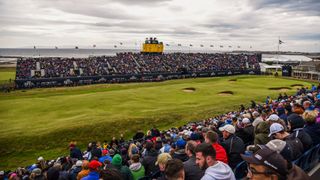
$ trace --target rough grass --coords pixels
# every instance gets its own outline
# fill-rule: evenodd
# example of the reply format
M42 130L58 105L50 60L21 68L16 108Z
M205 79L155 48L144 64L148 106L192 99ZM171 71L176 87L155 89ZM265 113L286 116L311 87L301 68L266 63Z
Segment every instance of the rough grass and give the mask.
M13 80L15 79L16 69L17 68L7 67L0 67L0 85L3 84L10 82L10 79Z
M268 89L274 87L289 87L293 84L311 85L307 82L262 76L235 76L231 77L190 79L152 83L108 84L87 86L24 90L14 91L8 94L0 93L0 169L10 169L34 163L36 158L41 155L48 159L68 154L68 142L77 141L80 147L84 148L87 143L94 140L98 141L109 140L114 136L119 137L121 132L128 138L139 129L147 130L153 126L163 129L174 126L178 126L190 121L196 121L229 111L238 109L240 104L248 104L250 100L263 101L268 94L275 98L280 93ZM233 91L233 96L218 96L220 91ZM197 90L192 93L184 93L181 89L192 87ZM296 90L288 90L288 95ZM237 81L229 82L235 77Z

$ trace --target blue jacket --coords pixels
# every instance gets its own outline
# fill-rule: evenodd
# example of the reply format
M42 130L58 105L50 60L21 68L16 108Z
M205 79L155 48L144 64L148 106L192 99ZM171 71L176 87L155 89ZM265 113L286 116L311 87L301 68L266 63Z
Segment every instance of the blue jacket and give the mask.
M83 178L81 179L84 180L99 180L99 173L94 171L93 171L88 174L89 175Z
M112 158L112 157L108 155L104 156L103 156L99 158L99 162L104 163L105 160L109 160L111 164Z

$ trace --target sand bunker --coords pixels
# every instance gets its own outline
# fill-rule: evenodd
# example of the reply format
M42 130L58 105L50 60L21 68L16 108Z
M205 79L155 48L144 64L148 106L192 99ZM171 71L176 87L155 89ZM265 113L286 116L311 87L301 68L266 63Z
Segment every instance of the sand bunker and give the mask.
M236 79L231 79L228 81L232 82L236 82L238 80Z
M181 91L191 93L196 91L196 89L192 87L188 87L190 88L185 88Z
M300 88L301 88L305 85L299 84L294 84L290 86L293 88L297 88L295 89Z
M217 94L221 95L219 96L230 96L234 94L232 91L223 91Z
M276 87L272 88L267 88L270 90L275 90L281 92L287 92L287 91L292 89L288 87L287 87Z

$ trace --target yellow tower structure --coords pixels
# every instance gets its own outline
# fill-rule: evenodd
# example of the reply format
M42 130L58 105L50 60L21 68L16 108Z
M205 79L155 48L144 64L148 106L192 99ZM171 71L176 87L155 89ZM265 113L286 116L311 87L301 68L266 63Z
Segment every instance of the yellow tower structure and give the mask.
M145 43L144 42L142 48L141 53L150 53L159 54L157 53L162 54L164 50L164 48L163 43L158 41L157 38L153 38L151 36L148 40L148 38L146 38Z

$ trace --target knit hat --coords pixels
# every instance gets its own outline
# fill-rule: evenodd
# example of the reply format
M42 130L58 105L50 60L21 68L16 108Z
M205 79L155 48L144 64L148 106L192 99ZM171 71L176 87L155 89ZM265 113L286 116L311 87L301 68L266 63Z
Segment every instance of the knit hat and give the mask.
M291 162L293 160L292 157L292 150L290 146L288 145L287 145L286 141L281 140L277 139L276 139L269 141L266 145L269 149L273 150L282 155L284 159L288 160L288 162Z
M108 154L108 150L104 149L102 151L102 155L104 155Z
M301 128L303 127L305 122L304 121L302 117L295 113L293 113L287 117L287 121L289 122L291 126L291 130L293 130L297 128Z
M122 157L118 154L116 154L113 158L111 164L115 166L121 166L122 162Z
M179 139L176 143L176 144L179 149L184 149L186 144L186 141L182 140L184 139Z

